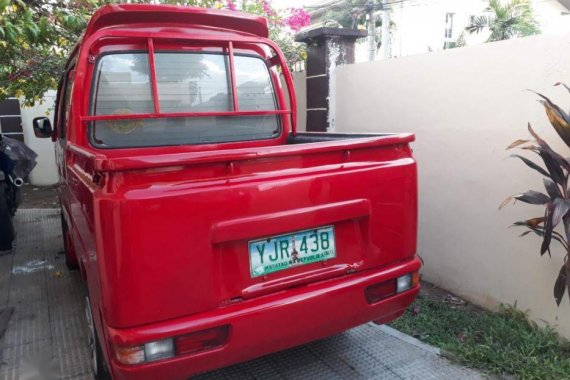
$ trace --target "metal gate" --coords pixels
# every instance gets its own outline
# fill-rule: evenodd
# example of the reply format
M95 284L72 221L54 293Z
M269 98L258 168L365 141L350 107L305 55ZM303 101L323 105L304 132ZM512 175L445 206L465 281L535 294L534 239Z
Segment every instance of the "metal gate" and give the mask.
M20 104L18 99L9 99L0 101L0 133L9 137L19 140L23 142L24 138L22 126L22 120L21 115Z

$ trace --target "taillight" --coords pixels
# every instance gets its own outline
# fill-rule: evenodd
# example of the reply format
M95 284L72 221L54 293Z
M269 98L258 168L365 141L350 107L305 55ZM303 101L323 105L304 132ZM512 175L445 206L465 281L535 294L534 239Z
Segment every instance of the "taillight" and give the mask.
M121 363L129 365L140 364L165 359L172 358L176 356L191 354L216 348L225 345L228 339L229 333L229 325L203 330L188 334L145 343L137 346L115 346L115 353L117 360Z
M375 303L383 299L391 296L396 294L396 278L388 281L380 283L370 286L365 289L365 293L367 301L369 304Z
M139 364L145 362L144 344L139 346L115 346L115 354L117 359L120 363L130 365Z
M216 348L225 345L227 341L229 333L229 326L227 325L196 332L176 337L175 340L176 355L186 355Z
M414 287L418 285L420 281L420 275L419 271L417 271L412 274L412 286Z
M118 361L124 364L132 365L155 361L174 357L174 350L172 337L162 340L147 342L147 343L135 346L115 346L115 354Z
M372 285L366 288L365 291L366 298L368 303L372 304L389 297L409 290L418 285L420 277L418 272L413 272L388 281Z

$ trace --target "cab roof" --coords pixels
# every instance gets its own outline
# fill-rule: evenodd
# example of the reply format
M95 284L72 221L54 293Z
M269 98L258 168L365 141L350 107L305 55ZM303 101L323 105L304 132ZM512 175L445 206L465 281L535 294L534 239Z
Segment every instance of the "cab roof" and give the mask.
M170 24L183 24L223 28L267 38L268 34L268 24L265 18L235 11L172 5L134 4L111 4L103 7L94 13L85 31L83 38L87 38L99 30L108 27L117 27L149 23L155 24L159 23Z

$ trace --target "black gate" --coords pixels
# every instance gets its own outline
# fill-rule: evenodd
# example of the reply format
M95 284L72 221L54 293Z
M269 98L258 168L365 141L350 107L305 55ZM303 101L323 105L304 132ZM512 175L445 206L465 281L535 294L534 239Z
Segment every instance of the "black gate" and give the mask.
M9 99L0 101L0 133L9 137L19 140L23 142L24 140L21 115L20 104L18 99Z

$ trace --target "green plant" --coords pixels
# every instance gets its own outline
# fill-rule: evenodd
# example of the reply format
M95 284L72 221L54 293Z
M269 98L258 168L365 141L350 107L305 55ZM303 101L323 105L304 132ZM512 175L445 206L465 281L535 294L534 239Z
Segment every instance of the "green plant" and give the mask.
M294 8L278 11L272 7L269 0L181 0L33 0L0 0L0 100L9 97L24 97L24 104L28 106L42 100L47 90L55 89L69 52L75 45L93 13L100 7L109 3L160 3L236 10L266 17L269 22L271 37L281 46L289 65L305 59L304 45L294 42L292 33L309 23L310 17L302 9Z
M330 8L320 15L315 15L316 19L322 19L324 27L335 27L355 29L368 29L370 20L367 17L372 10L373 15L372 20L375 29L375 33L374 37L377 49L380 49L382 34L382 15L378 11L383 9L383 5L380 1L362 0L344 0L331 5ZM389 28L395 28L395 23L391 22ZM312 8L318 11L319 5Z
M472 20L472 24L465 29L471 33L478 33L488 28L491 32L487 42L505 40L516 37L520 37L532 35L541 33L538 24L533 15L532 9L529 0L513 0L506 2L502 0L490 0L486 12L490 13L489 15L476 17Z
M570 375L570 345L562 341L553 329L549 327L540 328L533 322L529 321L525 313L511 306L504 306L496 313L480 310L467 303L458 303L456 297L445 298L434 297L430 289L430 295L420 295L403 317L391 323L391 326L405 333L415 336L421 340L441 348L442 355L464 365L499 375L498 378L511 378L508 373L518 379L555 380L568 379Z
M539 137L529 124L528 129L534 140L520 139L512 143L507 149L518 148L537 154L545 165L545 169L533 161L523 156L515 154L513 157L519 158L529 167L542 175L546 193L532 190L507 198L500 207L501 208L513 199L526 203L545 207L543 215L523 221L517 222L513 225L529 229L520 235L522 236L533 233L543 238L539 254L544 255L547 251L551 257L551 244L553 240L559 243L564 251L564 262L556 279L554 287L554 295L555 301L559 306L567 289L570 297L570 263L569 259L570 225L570 190L568 186L570 171L570 161L552 149L543 139ZM539 100L545 108L547 116L551 124L566 145L570 147L570 115L544 95L537 93ZM570 93L570 87L563 85L567 89Z

